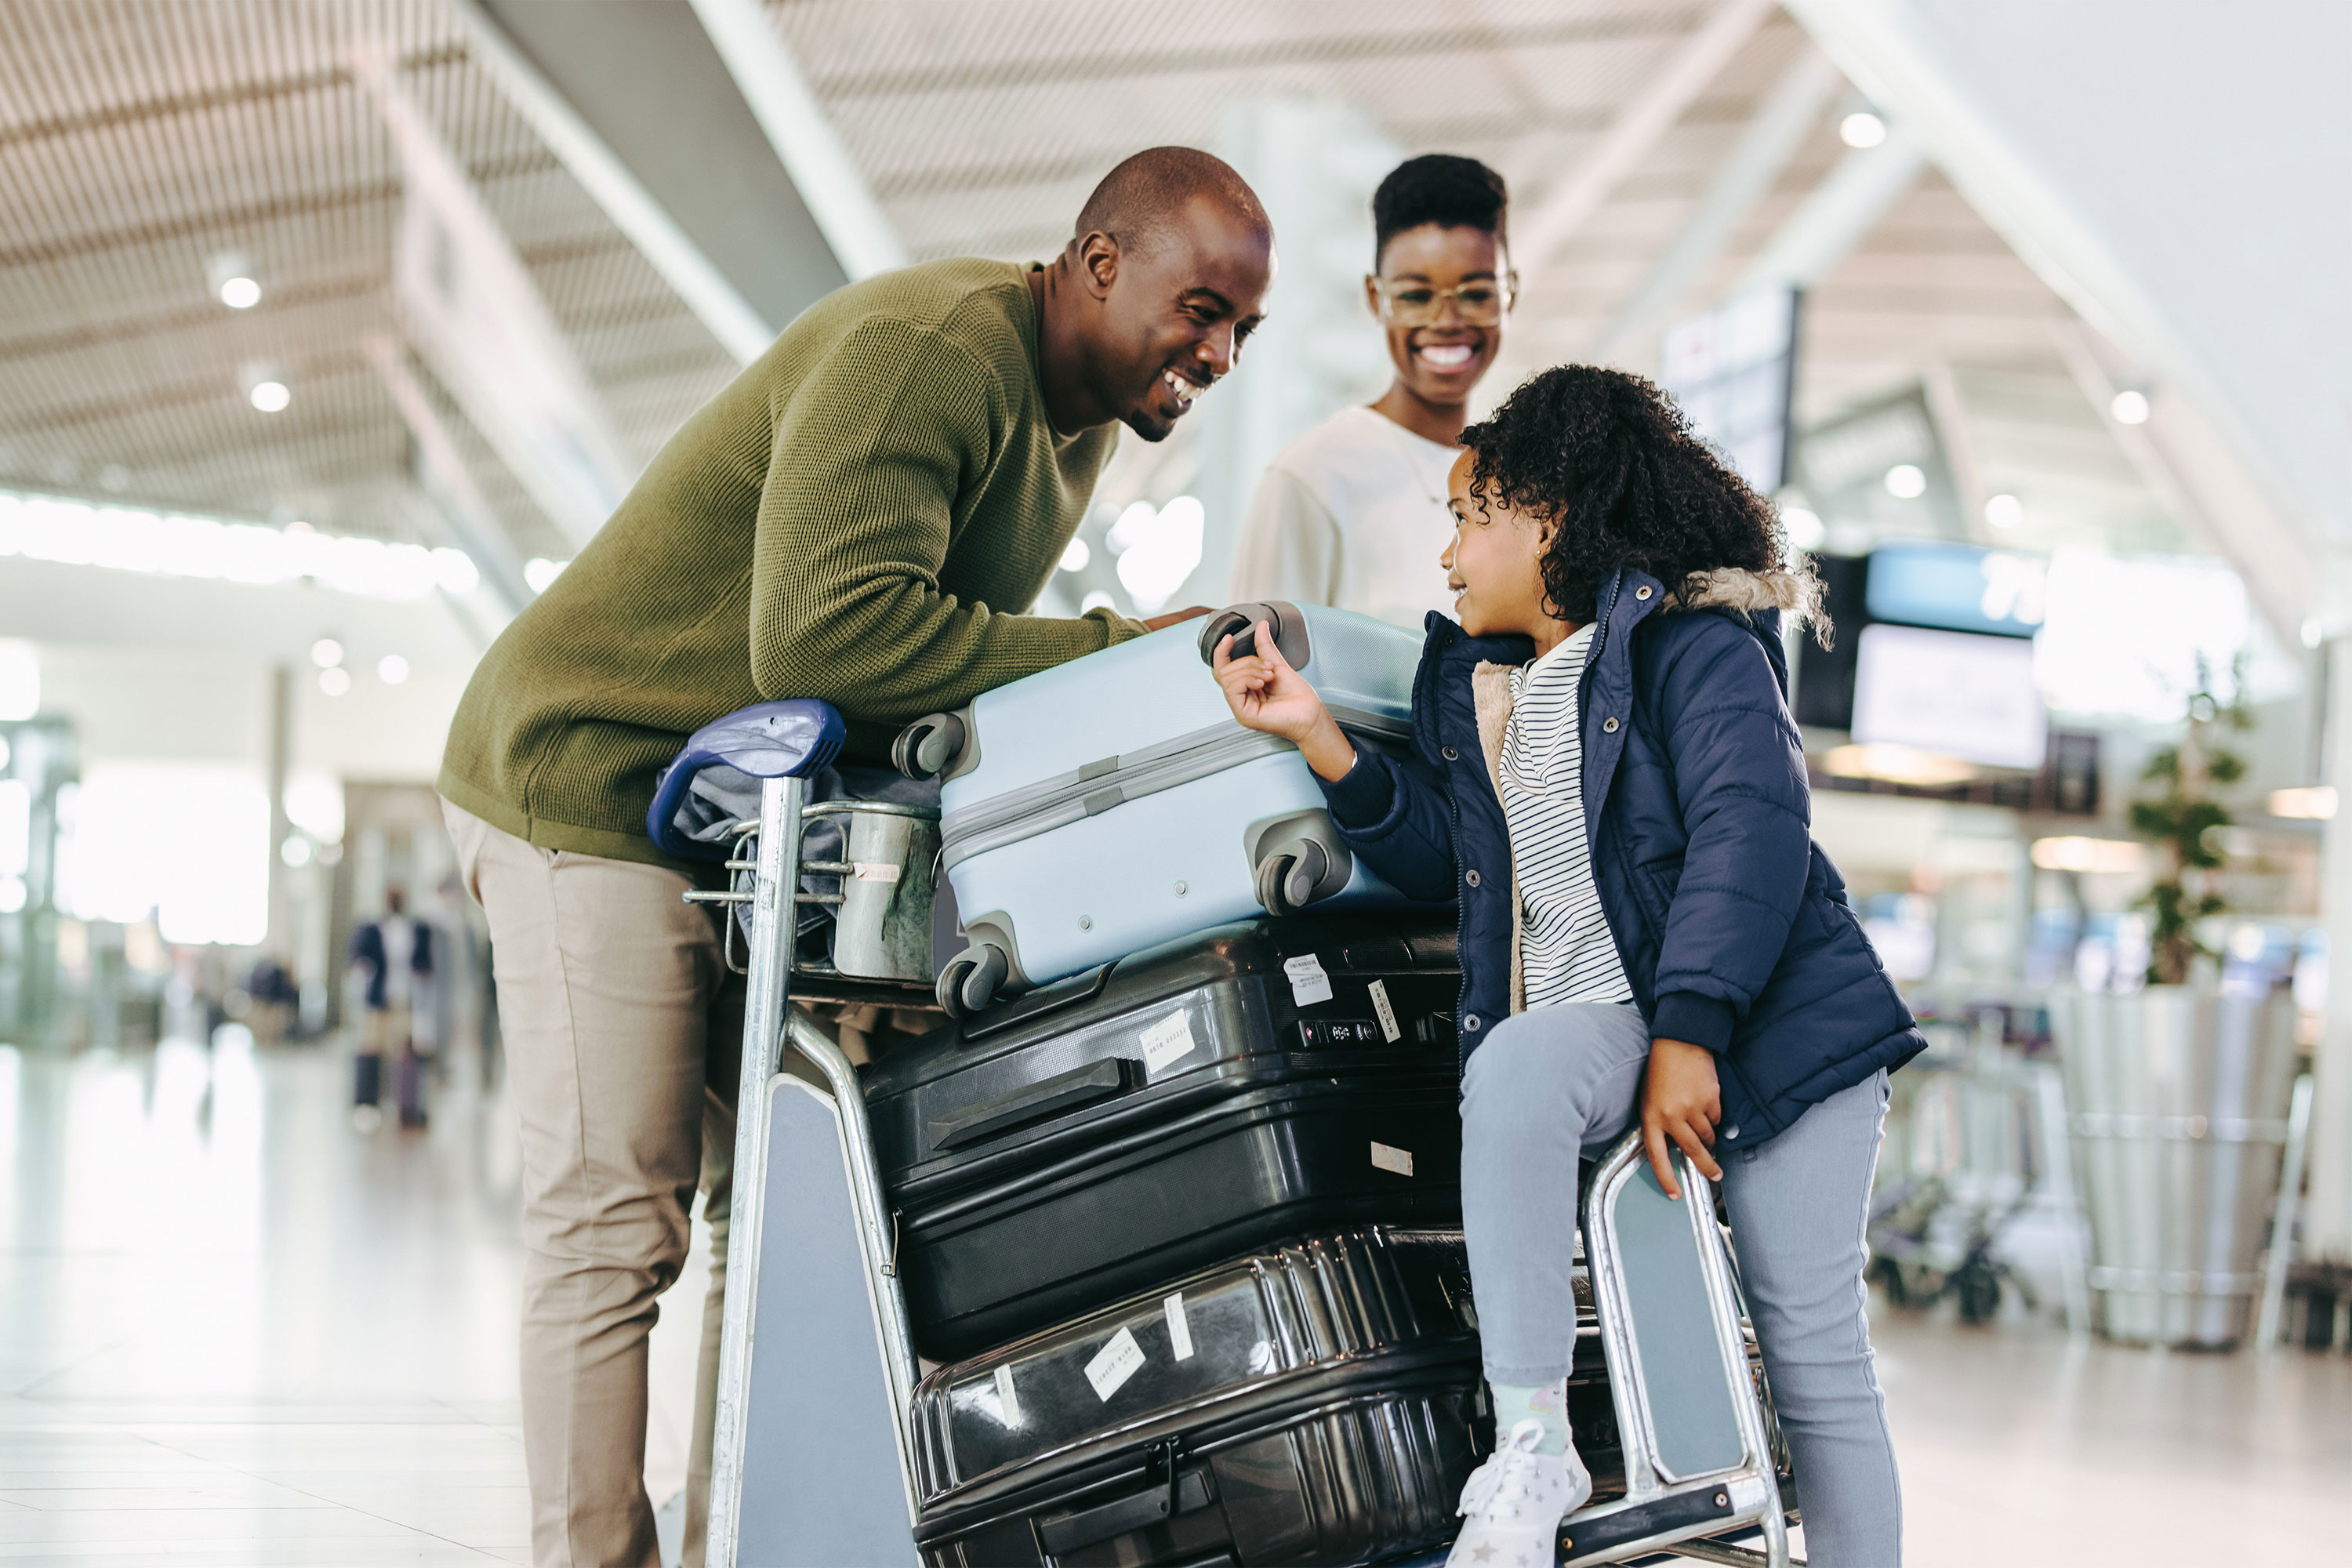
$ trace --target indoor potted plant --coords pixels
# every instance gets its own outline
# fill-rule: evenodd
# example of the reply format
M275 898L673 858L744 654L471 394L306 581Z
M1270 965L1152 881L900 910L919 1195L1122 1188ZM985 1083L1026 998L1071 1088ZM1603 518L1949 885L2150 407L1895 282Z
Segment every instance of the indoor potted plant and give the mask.
M2249 1330L2263 1224L2274 1203L2295 1058L2292 1007L2267 996L2223 996L2198 926L2226 908L2219 885L2231 816L2220 793L2245 778L2245 760L2221 743L2221 731L2249 727L2242 663L2224 704L2201 661L2179 742L2151 755L2141 775L2155 789L2129 805L2129 825L2162 857L2141 905L2152 913L2147 985L2134 992L2062 994L2053 1010L2067 1093L2072 1145L2093 1229L2091 1279L2102 1330L2117 1340L2221 1348L2235 1343Z

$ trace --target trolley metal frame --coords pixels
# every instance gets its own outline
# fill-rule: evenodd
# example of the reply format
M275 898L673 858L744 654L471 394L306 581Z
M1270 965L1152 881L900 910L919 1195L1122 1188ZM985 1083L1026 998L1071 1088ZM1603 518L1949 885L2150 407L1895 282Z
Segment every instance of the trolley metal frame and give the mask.
M793 1475L795 1494L824 1498L829 1560L847 1561L843 1527L867 1543L860 1562L916 1562L912 1531L920 1505L908 1425L919 1369L895 1262L896 1238L854 1064L805 1015L793 1011L795 973L811 984L798 999L910 1005L929 999L928 987L857 981L793 964L798 904L834 897L799 891L803 870L847 872L847 866L802 859L803 818L815 813L922 810L865 801L807 805L802 777L763 780L759 817L736 824L729 889L688 893L689 900L751 910L746 1007L706 1558L714 1568L820 1562L797 1540L758 1539L745 1527L755 1390L774 1385L755 1358L775 1345L814 1386L842 1387L841 1363L814 1363L790 1320L770 1322L761 1282L788 1289L838 1337L859 1304L871 1322L876 1366L845 1369L862 1392L770 1418L804 1444L803 1463L832 1473ZM1570 1516L1562 1563L1578 1567L1667 1552L1699 1561L1780 1568L1791 1563L1772 1444L1750 1374L1738 1289L1705 1179L1684 1163L1685 1198L1667 1220L1635 1134L1603 1160L1583 1204L1588 1234L1605 1242L1587 1249L1628 1473L1626 1496ZM1738 1437L1737 1459L1686 1474L1672 1468L1635 1319L1636 1287L1615 1243L1629 1213L1654 1237L1661 1224L1692 1226L1703 1299ZM767 1233L799 1221L803 1207L856 1238L807 1267L783 1272L783 1256L762 1257ZM874 1472L883 1445L896 1455L898 1517L842 1521L859 1496L874 1508L890 1489ZM770 1186L782 1152L808 1185L792 1192L793 1212L772 1206ZM784 1072L786 1044L815 1068L823 1085ZM821 1178L836 1164L819 1145L828 1131L836 1142L839 1189ZM887 1425L864 1401L887 1400ZM1761 1534L1761 1552L1730 1542Z

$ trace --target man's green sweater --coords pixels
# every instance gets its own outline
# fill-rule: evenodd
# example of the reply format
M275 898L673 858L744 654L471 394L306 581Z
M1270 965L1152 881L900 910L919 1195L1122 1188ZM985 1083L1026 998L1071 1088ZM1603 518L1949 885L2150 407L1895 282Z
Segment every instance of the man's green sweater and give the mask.
M760 700L810 696L833 702L850 722L853 751L878 756L896 727L930 711L958 708L987 689L1140 634L1139 624L1099 610L1076 621L1003 612L1033 604L1082 519L1117 426L1061 437L1049 423L1039 377L1037 310L1023 268L982 259L926 263L846 287L812 308L664 447L601 531L547 592L516 618L480 661L452 725L437 789L456 805L543 848L667 864L644 826L658 773L698 726Z

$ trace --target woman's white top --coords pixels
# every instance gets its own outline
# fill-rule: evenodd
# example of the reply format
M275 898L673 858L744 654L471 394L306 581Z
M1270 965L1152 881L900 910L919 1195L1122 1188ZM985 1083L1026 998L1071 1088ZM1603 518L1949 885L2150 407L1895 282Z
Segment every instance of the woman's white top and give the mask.
M1445 477L1460 448L1429 441L1366 406L1343 410L1293 441L1276 457L1255 491L1234 560L1230 592L1235 602L1277 600L1339 606L1419 632L1430 609L1452 616L1454 599L1439 560L1454 535Z
M1526 1006L1580 1002L1612 1003L1633 998L1592 875L1582 798L1579 687L1593 640L1594 626L1587 624L1532 664L1511 672L1512 710L1505 737L1501 771L1503 801L1521 908L1521 960Z

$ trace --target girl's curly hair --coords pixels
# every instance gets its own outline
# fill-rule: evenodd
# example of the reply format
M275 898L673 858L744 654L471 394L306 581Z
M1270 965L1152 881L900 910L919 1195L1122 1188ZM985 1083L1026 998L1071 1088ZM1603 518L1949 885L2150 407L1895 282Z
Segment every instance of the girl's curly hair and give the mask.
M1711 572L1727 567L1759 572L1792 570L1793 559L1775 510L1695 432L1684 413L1652 382L1621 371L1571 363L1543 371L1518 387L1491 416L1465 429L1461 443L1474 453L1469 489L1473 497L1559 521L1560 524L1540 563L1547 609L1567 619L1590 619L1601 583L1620 565L1638 566L1664 583L1670 602L1687 603Z

